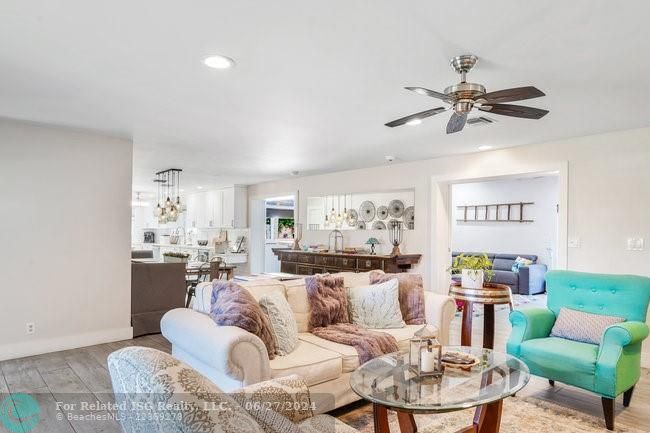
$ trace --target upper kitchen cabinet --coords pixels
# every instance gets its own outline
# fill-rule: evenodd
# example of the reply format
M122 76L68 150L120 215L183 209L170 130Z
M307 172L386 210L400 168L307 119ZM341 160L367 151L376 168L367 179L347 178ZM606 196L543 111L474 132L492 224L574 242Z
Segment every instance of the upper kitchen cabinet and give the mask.
M186 222L186 228L245 228L247 224L247 187L243 186L233 186L216 190L198 193L189 195L186 200L187 205Z
M247 187L235 185L235 186L222 189L222 227L233 228L243 228L247 227Z

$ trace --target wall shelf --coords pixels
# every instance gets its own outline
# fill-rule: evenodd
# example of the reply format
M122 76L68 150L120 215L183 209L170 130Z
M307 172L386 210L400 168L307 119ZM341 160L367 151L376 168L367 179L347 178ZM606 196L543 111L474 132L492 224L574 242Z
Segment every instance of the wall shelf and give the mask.
M465 205L457 206L457 209L461 209L463 212L463 218L457 219L456 222L504 222L527 223L531 223L535 221L532 219L524 219L524 206L534 205L534 202L516 202L514 203L499 203L487 204ZM506 208L507 210L506 218L499 218L499 213L501 208ZM474 212L474 218L468 218L468 210L471 210L472 208ZM491 208L494 209L495 218L488 218ZM513 216L513 210L518 209L518 216ZM479 218L479 208L482 212L483 218Z

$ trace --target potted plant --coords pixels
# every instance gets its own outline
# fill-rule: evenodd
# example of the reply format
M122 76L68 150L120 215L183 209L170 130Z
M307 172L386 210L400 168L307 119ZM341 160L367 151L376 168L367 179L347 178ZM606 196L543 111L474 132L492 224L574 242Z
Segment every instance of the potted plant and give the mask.
M479 256L467 256L461 254L454 258L452 265L448 270L453 274L461 273L461 284L463 288L478 289L482 288L484 281L490 281L495 272L492 269L492 263L489 259L486 253Z
M163 261L166 263L185 263L187 262L189 258L189 254L185 253L175 252L167 252L163 253Z

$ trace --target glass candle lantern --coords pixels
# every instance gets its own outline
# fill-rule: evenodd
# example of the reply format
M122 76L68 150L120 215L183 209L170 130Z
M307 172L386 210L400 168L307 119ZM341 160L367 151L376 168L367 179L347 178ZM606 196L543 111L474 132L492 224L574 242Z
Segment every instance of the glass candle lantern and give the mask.
M409 369L419 376L439 376L443 374L442 357L442 347L437 338L437 328L430 325L425 325L419 330L418 330L410 340L409 349Z

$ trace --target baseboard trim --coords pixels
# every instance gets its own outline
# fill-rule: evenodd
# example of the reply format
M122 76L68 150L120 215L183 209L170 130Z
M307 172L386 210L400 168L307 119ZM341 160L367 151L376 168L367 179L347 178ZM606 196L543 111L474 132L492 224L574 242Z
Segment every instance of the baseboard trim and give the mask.
M0 361L66 350L129 339L133 338L133 327L128 327L103 330L54 338L44 339L39 339L3 345L0 345Z

